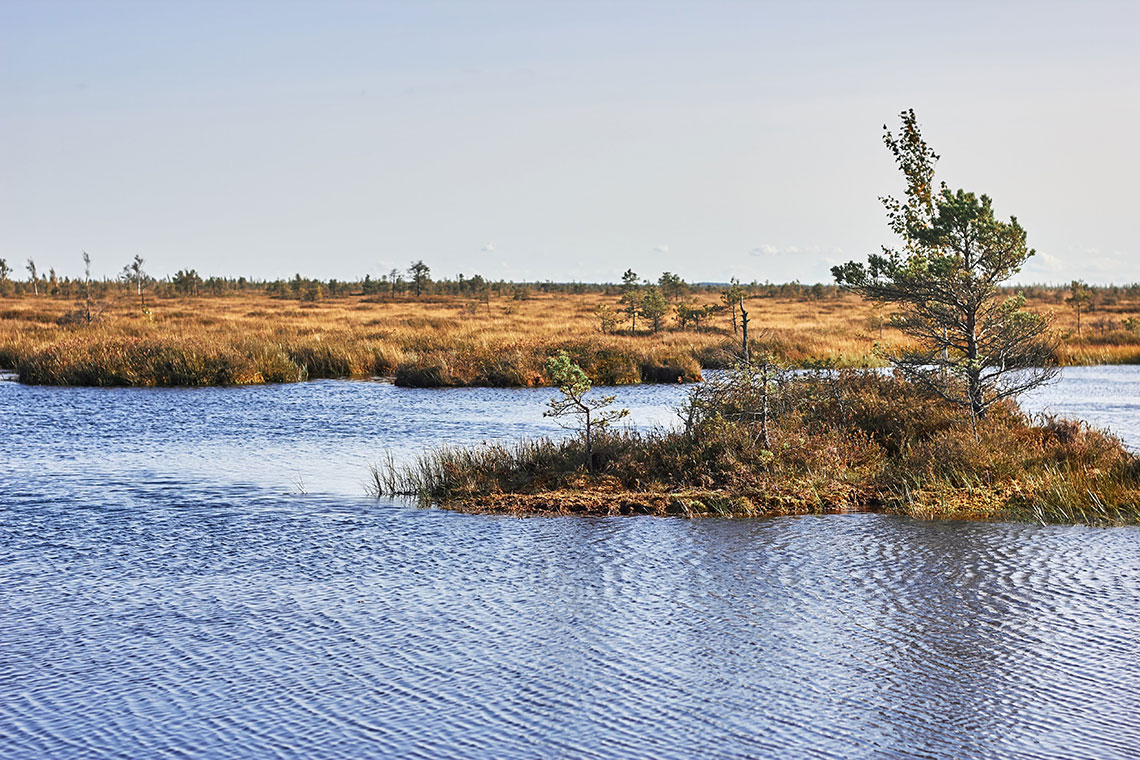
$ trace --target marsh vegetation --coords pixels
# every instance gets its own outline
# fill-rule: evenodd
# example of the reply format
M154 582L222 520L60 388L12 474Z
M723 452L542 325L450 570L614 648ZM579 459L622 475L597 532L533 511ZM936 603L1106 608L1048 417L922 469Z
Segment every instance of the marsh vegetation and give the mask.
M770 372L755 368L736 370L692 389L674 429L610 431L594 437L592 458L587 460L585 438L527 440L514 443L430 450L412 464L387 463L373 469L373 489L379 495L411 494L426 502L464 510L521 513L654 514L741 516L866 511L881 511L925 518L1010 519L1043 522L1111 524L1134 523L1140 518L1140 461L1112 436L1080 422L1026 415L1012 401L997 402L983 420L970 417L960 407L905 379L877 372Z
M390 376L409 386L526 386L550 384L544 369L548 358L565 349L597 384L692 381L705 369L727 367L741 337L733 329L734 314L722 299L723 286L690 287L684 309L709 311L697 321L670 316L657 334L639 319L636 334L622 315L619 286L545 291L533 284L516 298L508 289L477 301L465 294L363 295L358 291L307 301L249 288L195 296L167 291L147 297L145 310L140 308L137 284L93 283L92 321L76 317L78 294L12 294L0 300L0 367L17 371L22 382L61 385L217 385L296 381L308 378ZM873 367L885 364L876 348L905 348L909 340L890 323L891 310L830 287L740 285L751 318L751 341L786 362L800 366ZM1059 365L1140 363L1140 288L1098 288L1093 312L1082 312L1082 335L1077 337L1075 309L1065 303L1068 289L1026 288L1027 310L1050 317L1060 339L1052 359Z

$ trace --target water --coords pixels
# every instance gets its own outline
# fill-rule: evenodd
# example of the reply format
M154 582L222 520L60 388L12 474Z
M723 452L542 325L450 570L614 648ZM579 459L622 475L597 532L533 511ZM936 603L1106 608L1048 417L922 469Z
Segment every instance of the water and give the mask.
M385 448L402 458L436 442L465 443L559 430L539 415L550 391L408 390L377 383L320 382L248 389L150 390L52 389L0 384L0 757L535 757L1140 757L1140 530L923 522L873 515L737 520L517 518L455 514L362 497L367 465ZM1140 370L1114 367L1075 369L1029 403L1110 425L1135 448L1140 444ZM658 386L619 390L639 426L667 422L684 389Z
M1133 366L1098 366L1065 368L1060 381L1037 389L1022 399L1022 406L1028 410L1083 420L1114 433L1133 451L1140 451L1140 367Z

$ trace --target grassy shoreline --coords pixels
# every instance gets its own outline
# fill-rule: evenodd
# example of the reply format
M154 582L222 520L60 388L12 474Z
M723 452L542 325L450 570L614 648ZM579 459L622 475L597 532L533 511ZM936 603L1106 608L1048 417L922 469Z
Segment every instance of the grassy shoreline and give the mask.
M726 313L720 313L698 326L679 327L671 317L657 334L639 324L635 335L621 322L615 332L601 333L598 307L618 305L616 297L599 291L579 294L534 293L523 299L480 302L448 296L392 298L345 296L309 304L257 294L159 300L144 313L130 294L112 294L98 303L98 319L90 323L75 320L75 303L69 298L27 295L0 299L0 368L17 371L20 382L49 385L133 386L199 386L291 382L321 378L394 377L398 384L415 387L497 386L518 387L550 384L543 367L549 355L564 349L596 384L612 385L647 382L687 382L699 379L701 370L726 367L739 340ZM875 346L901 347L904 337L884 324L885 316L857 296L843 294L815 299L755 296L748 299L754 339L783 360L796 366L874 367L883 365ZM1059 365L1140 363L1140 333L1119 327L1140 311L1140 304L1123 302L1104 310L1103 325L1087 324L1083 338L1074 337L1070 311L1044 297L1030 303L1032 309L1052 315L1063 338L1054 357ZM690 304L714 306L720 297L714 290L693 293Z
M556 441L545 439L428 451L411 465L373 468L375 495L412 495L425 503L463 511L515 514L751 516L875 511L929 519L1001 520L1112 525L1140 523L1140 460L1111 435L1074 421L1029 418L1010 402L995 409L975 426L956 408L936 401L904 381L875 373L843 373L803 377L787 382L771 400L770 444L764 445L752 390L714 400L712 410L677 430L608 433L594 444L601 456L592 472L584 465L584 443L578 438Z

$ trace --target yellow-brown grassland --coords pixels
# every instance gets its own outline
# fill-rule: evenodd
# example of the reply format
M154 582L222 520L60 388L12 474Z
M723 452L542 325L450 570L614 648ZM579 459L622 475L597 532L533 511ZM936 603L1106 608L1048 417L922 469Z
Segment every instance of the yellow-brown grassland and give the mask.
M673 307L656 334L640 320L633 335L615 289L544 292L535 286L480 299L459 295L345 295L308 300L288 299L251 289L215 296L149 298L144 310L135 294L105 284L88 317L71 297L23 294L0 298L0 367L16 371L22 382L61 385L136 386L220 385L299 381L307 378L392 376L401 384L420 386L522 386L546 384L545 359L564 348L597 384L694 381L702 368L723 367L740 340L717 288L695 288L684 300L689 307L721 307L695 326L679 327ZM790 364L847 367L883 366L878 350L899 347L905 338L889 326L889 314L854 295L827 288L821 296L781 296L758 285L746 299L751 341ZM1051 316L1058 339L1057 364L1140 363L1140 300L1127 294L1103 299L1093 312L1084 314L1079 338L1074 312L1065 305L1065 289L1034 288L1029 295L1028 309ZM618 321L612 331L603 334L598 309L609 306Z

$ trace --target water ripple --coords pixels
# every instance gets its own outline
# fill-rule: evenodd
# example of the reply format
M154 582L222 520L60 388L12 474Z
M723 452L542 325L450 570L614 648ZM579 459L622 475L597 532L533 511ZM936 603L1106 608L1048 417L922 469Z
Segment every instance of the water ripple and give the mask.
M869 515L739 520L516 518L455 514L360 498L361 453L379 438L410 452L442 434L458 442L544 431L532 422L549 392L461 391L436 395L359 382L197 391L47 390L4 383L0 390L0 640L0 758L266 757L725 758L1123 758L1140 756L1140 657L1140 531L923 522ZM676 389L638 389L633 398L652 419ZM453 412L444 434L422 423L443 406ZM289 486L296 467L319 494ZM408 419L392 420L395 395Z
M7 757L186 756L685 757L715 752L719 757L1126 757L1139 744L1136 643L1140 634L1140 531L923 523L871 515L750 521L492 519L346 501L308 500L282 508L259 504L212 505L211 518L182 506L152 506L148 514L120 510L93 522L88 514L40 503L35 532L4 525L5 592L0 661L0 753Z

